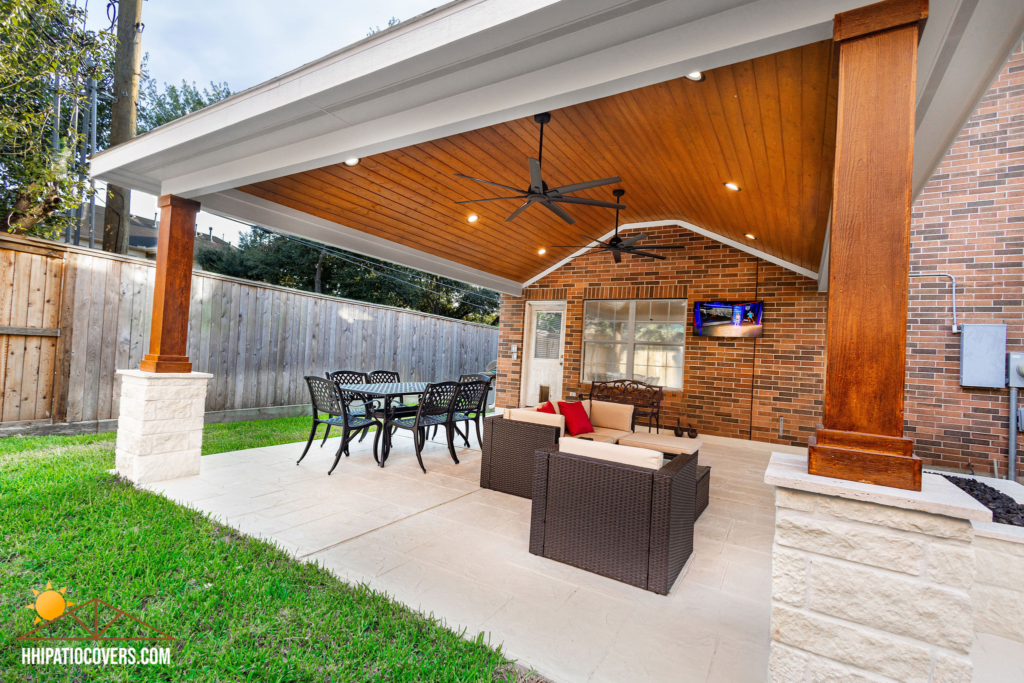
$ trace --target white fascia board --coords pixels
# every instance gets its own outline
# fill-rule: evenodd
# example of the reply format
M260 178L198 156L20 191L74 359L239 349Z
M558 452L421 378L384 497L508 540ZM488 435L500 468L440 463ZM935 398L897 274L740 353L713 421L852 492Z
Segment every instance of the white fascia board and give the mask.
M473 285L520 297L523 289L520 283L409 247L236 190L228 191L197 197L203 210L213 214L338 247L349 251Z
M162 192L191 197L340 162L348 157L361 157L476 129L550 109L556 109L679 77L693 70L705 70L829 38L834 14L866 3L859 0L760 0L650 35L528 73L405 110L396 106L396 113L330 133L163 180ZM105 172L97 157L94 173L101 178ZM498 65L488 61L478 68L498 70ZM140 154L122 157L121 163L139 160ZM586 41L587 35L573 36L573 40ZM653 12L660 4L646 9ZM629 22L629 16L617 21Z
M708 230L680 220L654 221L630 223L619 226L618 231L620 232L672 225L691 231L741 251L752 255L814 280L818 280L818 274L777 257L753 248L748 245L730 239ZM523 283L522 287L525 289L555 271L569 263L576 258L590 251L594 247L586 247L575 252ZM598 238L602 241L606 241L616 233L614 229Z

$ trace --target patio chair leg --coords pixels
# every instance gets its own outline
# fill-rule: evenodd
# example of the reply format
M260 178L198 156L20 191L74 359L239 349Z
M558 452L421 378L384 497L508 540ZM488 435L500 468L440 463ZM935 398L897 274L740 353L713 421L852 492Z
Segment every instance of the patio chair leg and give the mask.
M421 447L419 441L417 440L414 431L414 438L415 454L418 462L424 474L426 474L426 470L423 464L421 453Z
M463 439L467 448L470 444L468 437L469 433L468 426L465 434L460 430L457 423L452 423L455 430Z
M343 443L340 445L335 457L335 460L331 468L328 473L329 476L334 470L337 466L340 460L343 451L345 447L344 440Z
M307 453L315 436L316 430L319 423L315 420L314 420L310 435L304 450L296 464L298 465Z
M328 423L327 426L321 445L321 449L328 438L331 428L332 425Z
M478 415L474 421L476 429L478 440L478 444L482 450L483 447L482 441L481 424L481 416ZM468 432L468 425L467 430Z
M369 431L369 427L365 427L362 431L359 437L359 438L358 442L362 443L363 440L367 435Z
M380 438L382 428L378 426L375 430L375 436L373 442L373 456L376 463L380 466L383 465L378 455L378 445Z
M447 444L451 456L455 464L459 464L454 445L454 434L455 426L453 422L446 425Z

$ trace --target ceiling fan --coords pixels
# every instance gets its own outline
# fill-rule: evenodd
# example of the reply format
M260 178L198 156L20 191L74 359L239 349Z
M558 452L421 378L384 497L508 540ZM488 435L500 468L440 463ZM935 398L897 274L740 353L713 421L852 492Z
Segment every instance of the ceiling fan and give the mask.
M540 138L537 159L529 158L530 183L528 189L522 190L510 186L457 173L454 176L498 187L516 193L512 196L462 201L455 203L462 204L509 200L526 200L504 220L511 221L533 204L540 204L569 224L577 223L559 204L575 204L619 209L627 207L621 204L585 198L566 196L575 192L621 182L620 177L614 177L578 183L549 189L542 175L542 160L544 125L552 119L550 113L542 113L534 116L534 120L540 124Z
M664 260L667 258L659 254L647 253L652 250L662 250L685 249L685 245L637 245L636 243L649 237L643 233L624 239L618 235L619 219L619 209L616 207L615 235L605 243L599 240L593 240L596 244L591 243L583 245L555 245L550 248L598 248L610 251L616 264L621 262L622 254L624 253ZM616 189L612 192L618 202L625 193L623 189ZM580 234L587 240L592 240L588 236Z

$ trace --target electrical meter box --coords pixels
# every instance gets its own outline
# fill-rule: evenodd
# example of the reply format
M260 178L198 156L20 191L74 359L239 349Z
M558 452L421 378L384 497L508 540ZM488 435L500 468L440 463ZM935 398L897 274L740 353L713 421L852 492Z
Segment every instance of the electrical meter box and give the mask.
M1024 353L1015 352L1007 353L1007 366L1006 370L1010 387L1020 388L1024 388Z
M1007 326L1003 324L964 324L961 330L960 385L967 387L1002 388L1006 387L1006 346Z

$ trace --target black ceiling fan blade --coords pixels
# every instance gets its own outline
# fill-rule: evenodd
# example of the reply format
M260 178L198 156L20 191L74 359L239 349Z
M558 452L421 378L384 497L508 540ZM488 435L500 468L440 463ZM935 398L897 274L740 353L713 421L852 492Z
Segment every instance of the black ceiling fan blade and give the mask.
M520 206L511 214L505 219L505 222L512 221L517 217L527 208L537 201L533 199L529 199Z
M581 249L586 248L601 248L604 246L599 244L598 245L592 244L587 245L551 245L546 248L577 248Z
M683 245L643 245L642 248L646 250L654 250L677 249L686 249L687 247Z
M539 160L531 158L529 160L529 166L531 187L531 191L535 193L543 193L543 180L541 172L541 165Z
M564 221L569 224L575 224L576 220L562 208L549 201L540 202L543 206L557 215Z
M586 198L569 197L563 196L552 196L549 201L585 205L605 208L624 209L628 207L625 205L601 200L597 200Z
M525 195L527 193L517 188L482 179L472 177L457 173L453 176L495 186Z
M608 178L583 182L565 186L549 190L549 194L566 194L602 186L621 182L621 178L617 177Z
M666 260L666 257L660 255L634 249L631 249L629 253L640 256L648 257L660 260Z
M461 201L455 203L460 205L463 204L476 203L496 201L507 200L520 200L525 198L524 194L519 196L509 197L486 198L482 199Z
M582 233L578 233L578 235L591 242L595 242L599 245L607 247L608 245L600 240L596 238L592 238Z
M616 248L611 248L610 250L612 254L615 263L621 263L622 255L621 257L622 252Z
M641 233L623 241L620 246L624 247L628 247L638 241L646 238L649 236L643 233Z

